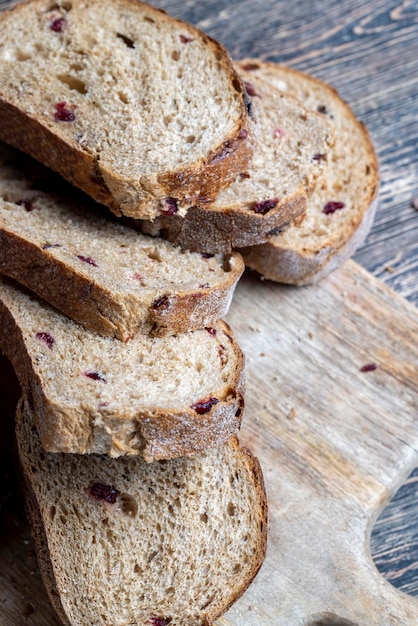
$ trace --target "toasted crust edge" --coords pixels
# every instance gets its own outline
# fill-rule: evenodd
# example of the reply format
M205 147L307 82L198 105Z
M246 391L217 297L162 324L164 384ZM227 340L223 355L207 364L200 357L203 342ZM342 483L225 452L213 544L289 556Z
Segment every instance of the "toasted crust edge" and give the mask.
M261 245L244 247L240 251L244 257L245 264L270 280L277 282L301 286L315 283L323 279L341 264L353 255L355 251L365 240L372 225L377 207L377 198L379 183L379 167L376 153L368 131L364 124L356 117L348 103L342 98L334 87L317 78L298 70L280 65L273 62L266 62L251 58L246 58L236 63L241 67L248 66L254 70L264 67L279 68L292 76L300 75L306 80L331 94L346 111L353 123L359 130L363 136L370 161L371 173L367 196L363 200L362 209L359 213L359 219L351 223L350 232L340 244L334 247L326 247L319 251L307 251L303 253L280 245L279 241L272 239Z
M262 566L266 555L268 534L268 504L263 474L259 460L249 449L241 445L238 437L234 436L228 440L228 445L242 455L245 460L250 478L253 483L257 501L257 516L260 527L260 534L251 569L238 587L233 590L231 597L222 604L214 605L210 614L202 616L201 626L212 626L215 620L227 611L244 593L253 581ZM43 581L51 603L58 616L66 626L71 626L61 602L55 576L53 564L48 547L48 540L44 525L42 512L35 493L31 485L25 461L19 446L19 454L20 476L25 498L25 507L35 545L38 563ZM23 396L19 402L16 413L16 423L21 419L20 415L25 408Z
M41 443L48 452L89 453L107 454L113 457L128 455L139 455L149 462L159 459L167 459L202 452L223 442L239 431L243 414L245 385L244 354L235 339L231 329L223 320L217 323L232 344L236 365L233 377L227 382L222 390L213 390L213 394L219 401L201 416L190 407L185 407L166 409L157 407L140 411L135 416L122 414L116 416L103 414L93 415L83 409L68 409L59 405L45 394L41 380L33 370L31 358L27 351L21 330L6 306L0 301L0 348L12 363L30 410L34 415Z
M106 205L117 215L152 218L156 213L152 205L168 196L198 200L197 197L216 196L219 191L230 184L247 165L253 153L253 124L247 112L245 87L225 47L192 25L168 15L163 11L136 0L122 0L136 8L145 8L159 19L169 20L209 45L231 78L231 86L240 95L240 114L233 131L218 144L214 146L206 158L202 158L192 164L150 177L145 187L139 187L132 195L132 190L138 182L113 173L102 166L99 156L94 156L75 144L71 144L61 138L40 121L20 110L17 106L0 96L0 139L25 152L60 174L70 182L84 191L97 201ZM5 21L11 12L19 12L21 8L36 1L27 0L1 13L0 20Z
M151 305L147 306L132 294L121 293L117 298L106 287L94 283L84 272L77 272L39 247L4 227L0 227L0 271L23 284L67 315L87 328L105 336L113 336L123 341L130 339L138 332L160 337L189 331L209 326L227 313L237 283L244 270L244 261L238 252L233 253L224 261L227 271L222 279L210 287L192 291L174 290L157 293Z

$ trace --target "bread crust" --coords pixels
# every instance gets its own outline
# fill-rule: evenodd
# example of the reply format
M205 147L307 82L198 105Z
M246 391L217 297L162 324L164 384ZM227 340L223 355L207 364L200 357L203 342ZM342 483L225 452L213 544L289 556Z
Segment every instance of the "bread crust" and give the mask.
M50 509L57 504L53 499L48 503L45 498L37 494L33 472L36 468L36 453L27 453L28 448L36 448L36 441L30 444L25 438L29 435L21 424L29 419L24 415L29 409L21 399L16 414L16 432L18 444L22 481L24 487L26 508L31 527L42 577L52 605L64 624L78 626L82 616L75 617L76 622L72 621L66 611L60 595L60 589L66 587L61 572L64 565L53 552L54 545L50 546L48 542L49 527L54 523L50 521ZM233 585L228 586L228 595L223 593L217 602L211 602L207 612L204 608L198 609L200 598L195 598L196 606L196 614L193 622L186 618L181 622L181 616L174 616L174 623L204 626L211 626L245 591L254 579L264 560L267 546L268 512L266 495L263 476L259 461L247 448L242 447L237 437L233 437L225 444L238 462L243 471L241 479L249 481L253 493L252 497L254 509L252 514L257 524L257 534L253 537L254 551L250 565L243 576L238 574L235 578ZM138 626L143 623L138 617ZM123 473L122 459L120 472ZM65 491L65 478L62 487ZM206 496L210 501L210 492ZM34 431L33 438L38 437ZM231 536L228 541L234 541Z
M305 249L295 249L281 241L280 235L271 237L265 244L241 248L246 265L260 273L266 278L277 282L298 285L305 285L317 282L326 276L347 259L353 255L355 251L365 240L373 222L377 206L377 198L379 178L377 157L367 129L356 117L350 107L339 95L336 89L316 78L299 71L270 62L264 62L257 59L244 59L237 64L248 71L261 72L259 77L268 81L269 72L273 77L279 72L289 77L289 81L302 81L323 92L342 110L354 133L361 137L362 147L367 156L368 176L364 174L365 190L358 202L357 214L350 214L350 218L344 225L344 229L334 239L330 236L328 244L321 248L310 246L307 238ZM302 231L305 227L302 220L300 226L289 224L289 228L298 228Z
M97 201L108 206L116 215L151 218L162 211L162 205L156 213L156 200L174 196L180 201L187 200L188 204L202 197L214 197L222 189L230 184L247 165L253 152L253 126L249 118L245 101L245 89L242 81L235 69L227 51L222 45L189 24L169 16L160 10L135 0L118 0L120 4L134 10L149 12L155 21L169 21L172 26L204 41L219 63L219 68L229 77L231 89L239 95L240 113L231 131L212 147L208 154L191 164L182 166L170 171L152 172L138 180L118 173L107 167L100 159L100 154L94 154L73 140L69 140L51 120L40 119L35 115L20 109L18 102L13 101L0 88L0 139L29 154L60 174L70 182L87 193ZM16 14L29 4L43 6L43 0L28 0L2 13L0 22L6 22L11 13Z
M151 221L137 220L137 227L154 236L160 236L186 249L210 253L229 252L233 249L261 244L267 241L272 234L280 231L290 222L305 213L307 200L324 178L326 156L334 142L332 125L319 113L307 110L293 97L283 94L273 86L261 80L256 83L256 89L248 80L248 73L241 69L242 78L253 95L255 115L258 109L258 133L253 160L248 169L243 171L231 187L214 201L210 197L189 208L185 216L181 211L160 216ZM284 164L272 174L271 162ZM290 128L285 133L278 125L288 123ZM319 152L324 159L315 159ZM286 114L290 120L282 121ZM295 177L290 174L295 169Z
M267 240L271 233L284 228L288 222L303 214L306 209L307 198L303 195L286 200L264 215L232 208L220 211L213 208L209 205L205 207L196 206L190 209L184 218L176 215L170 216L161 216L150 222L145 221L129 222L131 226L139 228L144 232L153 236L160 236L184 249L212 254L221 253L231 253L233 249L254 245Z
M46 249L26 239L5 224L0 226L0 271L26 286L67 315L90 329L104 336L114 336L125 342L138 332L160 337L186 332L207 326L226 315L237 283L244 269L244 261L238 252L224 259L224 278L214 279L211 286L187 290L176 288L175 281L156 292L151 304L145 305L141 292L122 290L114 291L100 280L96 281L81 268L77 270L55 256L54 250ZM149 244L158 247L158 242L152 239Z
M201 415L192 406L148 407L133 412L131 406L127 409L89 408L87 404L73 405L48 392L37 369L36 354L31 354L26 345L22 330L5 303L0 298L0 345L4 353L12 363L31 411L34 415L42 444L47 452L90 453L108 454L113 457L128 455L139 455L149 462L158 459L166 459L203 452L220 444L236 433L240 428L244 404L245 379L244 366L244 354L236 342L231 329L224 321L216 324L218 335L223 335L230 344L235 364L234 370L222 389L214 389L211 395L218 401ZM134 365L127 363L126 368L131 372Z

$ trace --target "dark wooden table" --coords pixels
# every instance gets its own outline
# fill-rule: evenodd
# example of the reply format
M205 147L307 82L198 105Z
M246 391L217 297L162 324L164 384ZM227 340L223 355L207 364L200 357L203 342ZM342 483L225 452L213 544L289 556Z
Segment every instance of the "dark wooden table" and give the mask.
M358 0L296 0L292 2L281 0L160 0L154 4L181 18L188 20L222 42L236 60L246 55L279 62L311 73L333 85L350 104L357 115L369 128L380 161L381 185L378 210L375 222L367 241L356 254L355 260L377 277L414 304L418 302L418 0L372 0L365 2ZM378 519L372 534L371 549L377 566L393 584L408 593L418 595L418 469L410 477Z

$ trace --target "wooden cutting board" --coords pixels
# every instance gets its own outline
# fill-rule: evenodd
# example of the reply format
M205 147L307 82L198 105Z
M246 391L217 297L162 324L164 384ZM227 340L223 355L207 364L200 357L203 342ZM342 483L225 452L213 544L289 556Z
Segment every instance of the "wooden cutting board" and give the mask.
M247 383L246 406L241 439L254 451L262 463L269 501L269 543L266 561L248 591L217 624L223 626L416 626L418 622L418 601L395 590L377 572L369 555L369 535L377 513L418 461L418 311L350 260L320 285L302 288L280 286L247 274L239 283L228 318L247 357ZM56 626L57 621L50 607L35 567L33 549L18 497L12 493L3 505L0 532L0 626ZM373 364L378 367L369 371L360 371L363 366Z

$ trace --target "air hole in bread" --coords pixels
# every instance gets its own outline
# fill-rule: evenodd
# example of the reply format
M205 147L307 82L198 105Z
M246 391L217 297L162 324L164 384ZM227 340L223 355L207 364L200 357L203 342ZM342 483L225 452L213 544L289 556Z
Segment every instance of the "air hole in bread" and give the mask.
M134 567L134 573L137 574L142 575L144 573L142 568L136 563Z
M162 260L160 252L156 247L152 248L144 248L144 251L150 259L155 260L159 262L163 261Z
M53 505L52 505L49 510L49 516L51 521L54 520L56 513L56 507Z
M123 92L119 91L118 90L117 94L119 98L123 103L127 104L129 100L127 94Z
M122 493L119 497L120 503L120 508L123 513L128 516L133 518L136 517L138 510L138 504L136 500L130 495L126 493Z
M19 49L15 51L17 52L16 53L15 56L17 61L22 62L23 62L32 58L32 54L26 51Z
M188 144L189 143L193 143L195 141L196 137L193 135L189 135L191 136L188 136L186 140Z
M236 509L235 505L231 502L229 502L227 506L227 513L230 517L234 517L236 513Z
M173 50L171 56L174 61L178 61L180 57L180 52L177 50Z
M147 16L145 16L144 18L144 22L145 21L152 23L155 23L155 20Z
M116 36L129 48L135 48L135 44L133 40L129 37L121 33L116 33Z
M155 559L159 552L158 550L155 550L151 551L147 558L148 563L152 562Z
M79 93L83 95L87 93L87 87L83 81L71 75L67 74L62 74L57 76L58 80L65 84L72 90L78 91Z
M205 523L207 523L209 518L208 517L207 513L206 512L200 515L200 520Z
M65 515L60 515L59 518L63 525L66 525L67 521L67 519Z

